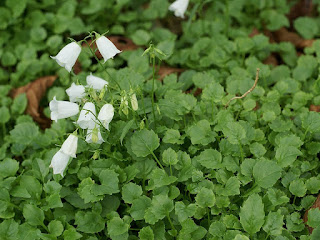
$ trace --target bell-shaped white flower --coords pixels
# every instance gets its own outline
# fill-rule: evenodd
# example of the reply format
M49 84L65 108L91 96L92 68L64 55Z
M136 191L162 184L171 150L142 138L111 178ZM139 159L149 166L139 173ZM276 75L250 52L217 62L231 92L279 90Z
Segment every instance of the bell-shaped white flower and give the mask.
M53 168L53 174L60 174L63 178L63 173L67 165L70 158L70 156L64 153L60 150L53 156L53 157L51 161L50 168Z
M138 103L137 99L136 94L133 93L131 96L131 105L133 110L136 111L138 110Z
M72 83L70 88L66 89L66 93L67 93L71 102L80 102L82 98L86 96L85 89L85 87L81 85L77 85L74 83Z
M189 0L176 0L176 1L172 3L169 7L169 10L174 12L174 14L177 18L178 17L184 18L184 13L186 12L189 2Z
M117 54L121 52L121 51L117 49L117 48L109 39L104 36L99 36L96 41L97 46L99 51L103 57L104 59L104 63L109 59L114 57Z
M93 76L91 72L90 75L87 76L86 79L88 86L91 87L96 90L100 90L104 88L105 87L107 87L108 83L107 81L99 77Z
M96 113L95 106L92 102L86 102L84 106L80 113L77 123L82 129L93 129L95 125L95 121L97 121L95 117Z
M77 147L78 143L78 137L76 135L72 134L70 134L66 140L64 142L61 147L61 152L62 152L67 155L73 158L76 158Z
M57 101L55 96L51 102L50 100L49 107L51 111L51 120L55 120L56 121L59 119L67 118L75 115L79 113L79 108L78 104L66 101Z
M68 72L70 72L76 61L81 51L81 47L75 42L72 42L68 44L63 48L62 48L58 54L54 57L51 56L51 58L56 60L56 61L60 66L65 68Z
M104 142L104 141L101 135L100 128L101 127L96 127L93 129L89 129L87 130L86 141L88 143L93 143L100 144Z
M114 115L114 109L112 105L110 104L105 104L100 110L99 115L98 113L98 118L103 125L108 131L109 129L109 124L112 120Z

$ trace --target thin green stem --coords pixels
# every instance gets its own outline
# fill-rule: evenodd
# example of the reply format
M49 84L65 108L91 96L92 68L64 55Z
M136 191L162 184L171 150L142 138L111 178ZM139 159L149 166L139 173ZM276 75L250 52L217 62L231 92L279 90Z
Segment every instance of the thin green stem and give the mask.
M172 176L173 175L172 168L171 164L169 165L170 167L170 176Z
M162 165L159 160L153 152L154 151L150 151L152 155L158 164L161 168L161 169L165 170L163 166Z
M241 162L245 161L244 160L244 154L242 145L240 140L238 140L240 150L241 158Z
M207 212L208 222L208 227L210 227L211 223L210 216L210 212L209 208L207 208Z
M265 239L266 240L269 238L270 234L271 233L268 233Z
M114 81L121 91L121 87L120 85L109 73L101 62L97 57L96 55L91 48L90 43L89 45L87 41L85 41L89 47L89 49L91 53L102 68L112 81Z
M145 115L147 129L149 129L149 125L146 113L145 105L143 93L140 91L139 92L142 99L142 106L144 113L144 117Z
M167 217L169 222L171 226L171 228L172 230L176 231L176 230L173 224L168 212L167 213Z
M152 104L152 109L153 115L155 126L156 129L156 119L155 115L154 100L154 95L155 79L155 57L152 57L153 71L153 75L152 90L152 98L151 96Z
M49 230L47 226L45 226L42 222L41 225L48 233L49 231Z
M5 123L3 123L2 126L3 137L7 136L6 135L6 130Z
M211 108L212 112L211 115L212 113L212 120L214 120L214 103L213 99L211 99L212 109Z

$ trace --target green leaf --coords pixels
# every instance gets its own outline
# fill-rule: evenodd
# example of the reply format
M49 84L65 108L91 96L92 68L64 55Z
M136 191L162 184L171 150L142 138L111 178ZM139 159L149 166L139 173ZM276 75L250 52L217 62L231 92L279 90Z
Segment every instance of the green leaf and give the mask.
M196 205L192 203L187 206L183 203L183 202L179 201L175 203L175 212L178 217L179 222L181 223L187 219L188 217L192 217L195 214L197 207Z
M261 16L267 23L266 27L270 30L273 31L280 29L282 27L287 27L289 26L289 22L287 18L284 14L282 14L277 11L272 9L273 10L266 10L261 13Z
M0 107L0 124L4 124L10 120L10 113L8 108L4 106Z
M139 239L142 240L154 240L154 235L153 231L150 226L146 226L148 227L143 227L139 232Z
M135 199L139 198L142 194L142 190L141 186L138 185L134 183L129 182L131 183L125 184L122 188L122 199L127 203L132 203Z
M19 224L12 219L8 219L10 220L3 220L0 224L0 233L1 239L6 240L15 240L20 239L22 238L18 238Z
M20 16L24 11L27 5L27 0L6 0L6 6L11 9L11 10L13 13L13 17L16 18Z
M151 205L151 199L146 196L142 196L137 199L133 200L132 205L129 212L130 212L130 214L134 220L143 220L144 218L145 213L146 209L150 207Z
M319 30L317 22L315 19L308 17L300 17L294 20L294 27L301 36L306 39L313 39L316 34L318 34Z
M150 190L157 188L161 188L160 187L169 185L175 182L178 179L174 176L168 176L168 175L164 170L157 168L156 168L152 171L151 176L147 189Z
M154 224L158 221L166 217L174 208L173 201L170 199L165 195L157 195L153 197L151 205L147 210L144 217L145 218L145 222L150 224Z
M307 189L304 182L302 181L304 180L298 179L293 181L292 181L289 186L289 191L294 195L298 197L302 197L306 194L307 190Z
M64 229L63 224L62 225L61 221L57 220L54 220L50 222L48 226L49 232L53 235L57 237L61 235Z
M23 215L25 219L30 225L35 226L43 225L44 218L44 214L42 210L34 205L29 204L25 204L23 210Z
M8 158L7 158L0 162L0 179L3 178L5 178L11 176L15 176L15 175L19 168L19 163L15 160Z
M302 154L296 147L290 146L281 146L276 150L276 154L275 157L278 162L279 166L283 167L283 168L288 166L294 163L297 157L302 155Z
M219 83L212 81L211 83L204 88L201 97L203 99L212 102L217 103L221 102L222 99L225 95L224 89Z
M320 131L320 114L317 112L309 111L302 120L302 126L305 130L307 132L315 133Z
M176 144L183 144L183 142L185 141L181 140L181 136L179 131L174 129L168 129L165 134L164 138L163 139L162 138L163 142L167 143Z
M269 188L273 186L278 180L281 176L281 173L282 169L278 166L276 162L268 160L260 160L260 161L256 163L253 169L253 174L255 181L256 184L261 187L265 188Z
M95 192L95 188L94 187L96 186L94 182L91 178L85 178L87 179L83 179L79 185L78 189L78 193L80 197L84 200L84 203L95 202L102 200L103 196L100 195Z
M122 143L124 138L134 123L136 121L133 119L128 122L127 123L123 129L121 134L120 139L121 145Z
M102 231L105 227L105 223L102 217L98 214L94 212L88 212L78 211L75 216L75 225L77 225L77 229L82 232L89 233L96 233Z
M240 193L240 182L237 177L233 176L228 179L224 188L220 194L223 196L232 196L239 195Z
M233 240L251 240L246 236L241 234L237 234Z
M223 222L218 221L214 221L216 222L212 222L209 228L209 233L214 236L217 237L221 237L219 238L223 237L226 231L226 227Z
M64 240L76 240L81 238L82 236L81 234L77 232L75 228L69 225L67 231L66 229L63 233Z
M128 232L130 225L126 223L119 217L115 217L108 221L107 223L108 229L107 227L108 231L112 239L114 239L114 237L121 235Z
M313 194L317 194L319 192L320 188L320 179L319 179L316 177L312 177L307 180L306 181L306 186L309 191Z
M240 222L245 231L252 235L260 230L264 222L265 215L264 208L261 197L257 194L251 194L240 209Z
M119 188L118 184L119 184L118 174L113 170L107 169L105 169L101 171L99 175L99 178L101 182L101 187L99 187L99 189L103 189L102 193L111 195L117 193L120 191Z
M223 129L223 133L228 140L231 144L239 144L239 140L240 141L246 137L246 132L242 125L240 123L236 122L227 122Z
M131 148L134 154L138 157L145 157L153 153L153 151L159 147L159 139L156 133L152 130L143 129L143 130L134 133L131 138Z
M250 152L255 156L259 158L260 157L261 157L267 152L265 148L262 144L255 142L251 144L250 147Z
M165 166L174 165L178 163L178 158L177 153L171 148L169 148L164 151L163 152L162 157L162 161L167 165Z
M200 191L195 198L196 202L200 207L204 208L209 207L213 207L216 201L215 196L215 195L212 190L207 188L203 187Z
M215 140L215 133L211 131L210 123L206 120L201 120L194 125L188 128L186 132L190 137L192 144L196 144L207 145L211 142L214 142Z
M24 122L26 123L22 123L15 125L14 129L10 131L11 139L12 137L13 142L18 143L23 143L24 145L28 145L32 143L35 140L39 133L39 129L37 125L34 124L36 123Z
M196 158L199 163L204 167L208 168L209 169L217 169L221 168L222 164L222 158L221 153L214 149L207 149L202 152Z
M282 234L283 226L283 216L281 213L277 212L270 212L266 218L265 224L263 226L263 230L272 236L279 236Z
M320 209L318 208L311 208L308 212L308 218L307 225L310 227L315 228L319 226L320 226Z
M144 30L141 29L136 31L135 30L134 34L131 35L131 38L134 43L138 45L147 45L149 42L151 38L150 33Z

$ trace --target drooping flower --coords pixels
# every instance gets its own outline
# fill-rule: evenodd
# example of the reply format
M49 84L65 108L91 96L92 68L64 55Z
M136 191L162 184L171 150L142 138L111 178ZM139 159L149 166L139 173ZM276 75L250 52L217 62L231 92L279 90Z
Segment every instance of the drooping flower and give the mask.
M107 81L99 77L93 76L91 72L90 75L89 74L86 78L86 81L89 87L91 87L95 90L100 90L104 88L105 87L107 87L108 83Z
M85 92L85 87L81 85L77 85L73 83L70 85L72 86L67 89L66 88L66 93L67 93L71 102L80 102L82 98L86 95Z
M77 123L82 129L93 129L95 125L96 118L95 117L96 113L95 106L92 102L86 102L84 106L80 113Z
M103 125L108 131L109 129L109 124L112 120L114 115L114 109L112 105L110 104L105 104L100 110L99 115L98 113L98 118Z
M51 56L51 58L56 60L56 61L60 66L65 68L68 72L70 72L76 61L81 51L81 47L75 42L71 42L61 49L59 53L55 56Z
M66 140L64 142L61 147L61 150L59 150L70 157L75 158L76 158L77 147L78 143L78 137L76 135L72 134L70 134Z
M121 51L117 49L117 48L109 39L104 36L98 36L97 40L96 41L97 46L99 51L100 52L104 59L104 63L109 59L114 57L117 54L121 52Z
M133 110L136 111L138 110L138 103L137 98L135 93L134 92L131 96L131 105Z
M53 174L60 174L63 178L63 173L67 165L70 158L71 157L61 151L60 149L53 157L51 161L50 168L53 168Z
M88 129L87 131L86 142L89 143L93 143L100 144L104 142L104 141L101 135L100 128L101 127L96 127L93 129Z
M67 118L75 115L79 113L79 108L78 104L72 102L64 101L57 101L55 96L51 102L50 100L49 107L51 111L51 120L55 120L56 121L59 119Z
M169 7L169 10L174 12L174 14L177 18L178 17L184 18L184 13L186 12L189 2L189 0L176 0L176 1L172 3Z

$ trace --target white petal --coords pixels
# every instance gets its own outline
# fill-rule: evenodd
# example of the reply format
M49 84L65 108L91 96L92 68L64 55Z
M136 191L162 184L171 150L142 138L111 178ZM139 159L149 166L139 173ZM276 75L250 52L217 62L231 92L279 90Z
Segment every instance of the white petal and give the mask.
M184 14L186 11L188 7L189 1L190 0L177 0L169 6L169 10L174 12L175 16L178 17L184 18Z
M63 177L63 173L68 163L70 157L62 152L60 149L53 157L51 161L50 167L53 168L53 174L61 174L62 178Z
M77 123L82 129L89 129L87 128L93 129L95 125L95 121L97 121L94 115L96 115L95 105L91 102L87 102L84 106L80 113Z
M66 101L57 101L55 96L51 102L50 100L49 107L51 111L51 119L56 121L59 119L67 118L75 115L79 113L79 108L78 104Z
M101 122L105 128L109 130L109 124L112 120L114 116L114 109L112 105L110 104L105 104L101 109L98 115L98 118Z
M56 60L56 61L60 66L65 67L68 72L70 72L76 61L81 51L81 47L75 42L72 42L68 44L63 48L62 48L58 54L54 57L51 56L51 58Z
M117 49L115 45L107 38L104 36L100 36L96 41L97 46L99 51L103 57L105 62L109 59L114 57L117 54L121 52L121 51Z
M85 87L81 85L77 85L73 83L70 85L72 86L67 89L66 88L66 93L67 93L71 102L77 102L81 101L82 98L85 97Z
M61 151L65 154L73 158L76 158L76 154L78 142L78 137L73 134L70 134L68 138L66 139L61 147Z
M88 86L91 87L96 90L100 90L108 85L108 82L101 78L94 76L91 74L87 76L86 79Z

